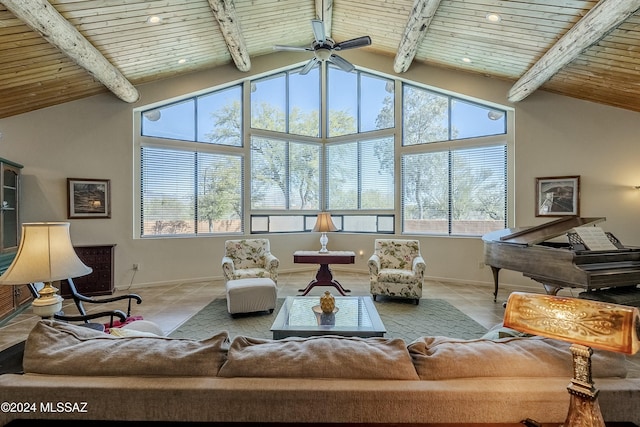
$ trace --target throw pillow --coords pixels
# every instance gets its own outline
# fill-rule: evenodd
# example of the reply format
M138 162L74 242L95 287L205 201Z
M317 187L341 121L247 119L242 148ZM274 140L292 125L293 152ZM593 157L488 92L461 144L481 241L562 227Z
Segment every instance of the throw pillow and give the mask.
M136 330L131 329L119 328L112 328L109 330L109 334L116 337L156 337L160 335L154 333Z
M408 348L419 376L424 380L434 380L475 377L565 377L569 378L573 377L572 356L569 350L570 344L562 341L539 337L524 338L520 337L506 338L494 340L487 339L465 340L443 337L422 337L411 343ZM611 352L594 350L592 365L594 377L626 377L627 371L624 355Z
M177 339L159 336L147 337L116 337L76 325L55 321L39 321L30 333L26 341L23 363L24 373L33 373L57 375L96 376L216 376L225 359L229 341L228 332L223 332L204 340Z
M237 336L233 340L229 349L227 360L220 369L219 376L224 377L317 378L382 379L417 380L418 378L405 344L401 339L343 337L339 336L321 336L305 338L289 338L281 340L268 340Z
M150 333L161 336L165 335L162 329L156 324L150 321L144 320L139 320L132 322L122 326L120 329L129 330L133 330L137 331Z

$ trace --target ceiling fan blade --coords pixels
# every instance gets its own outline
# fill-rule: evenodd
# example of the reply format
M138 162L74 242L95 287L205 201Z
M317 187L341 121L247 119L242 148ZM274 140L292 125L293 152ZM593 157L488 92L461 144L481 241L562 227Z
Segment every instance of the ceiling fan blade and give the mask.
M299 73L301 75L305 75L315 66L318 61L318 59L314 57L305 65Z
M337 43L334 47L334 50L343 50L361 47L371 45L371 39L368 35L356 38Z
M355 68L353 64L341 57L337 55L334 54L330 56L329 61L336 65L337 66L341 69L346 72L350 72L354 70Z
M323 21L315 19L311 21L312 27L314 35L316 42L317 42L321 44L325 43L326 39L326 37L324 25Z
M274 45L272 50L279 51L312 51L312 49L308 47L287 46L288 45Z

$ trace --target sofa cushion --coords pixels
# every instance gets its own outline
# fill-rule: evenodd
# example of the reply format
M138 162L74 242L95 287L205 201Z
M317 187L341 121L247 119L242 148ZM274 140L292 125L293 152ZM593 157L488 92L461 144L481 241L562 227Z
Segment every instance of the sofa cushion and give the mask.
M305 338L289 338L281 340L268 340L237 336L233 340L230 346L227 360L220 370L219 377L268 377L378 379L417 380L418 378L405 344L401 339L343 337L337 336L321 336Z
M465 340L443 337L422 337L409 344L408 349L420 378L424 380L436 380L475 377L564 377L571 378L573 374L571 354L569 350L570 344L562 341L539 337L515 337L492 340L486 339ZM625 358L622 354L595 350L592 359L593 377L626 377L627 373Z
M216 376L225 359L229 343L228 332L223 332L204 340L177 339L159 336L149 337L117 337L77 325L47 320L37 323L26 340L23 366L25 373L34 373L60 375L95 376Z
M496 339L514 337L530 337L534 336L534 335L515 330L510 328L504 327L502 323L499 323L487 331L481 338L494 340Z

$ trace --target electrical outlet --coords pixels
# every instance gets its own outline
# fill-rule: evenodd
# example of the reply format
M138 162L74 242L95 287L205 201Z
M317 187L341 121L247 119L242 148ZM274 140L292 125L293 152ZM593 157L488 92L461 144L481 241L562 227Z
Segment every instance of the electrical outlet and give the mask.
M138 263L134 263L133 266L133 270L137 271L140 270L140 264Z

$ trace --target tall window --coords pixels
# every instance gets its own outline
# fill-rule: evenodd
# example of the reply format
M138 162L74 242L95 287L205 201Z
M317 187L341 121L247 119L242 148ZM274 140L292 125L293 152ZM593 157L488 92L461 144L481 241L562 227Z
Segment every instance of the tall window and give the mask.
M506 226L507 181L507 152L506 139L500 138L498 144L494 141L470 140L474 137L484 137L506 133L506 115L504 111L468 102L413 86L405 85L403 95L403 145L412 148L402 150L402 197L401 201L403 232L421 234L480 235Z
M507 226L507 111L380 75L356 70L350 73L326 63L301 76L299 67L140 111L139 134L135 142L139 157L140 237L193 236L227 233L310 232L319 210L330 210L339 230L348 232L459 235L478 235Z
M141 134L153 142L140 144L140 190L140 233L141 237L188 235L203 235L243 231L243 197L242 118L242 85L238 85L142 112L141 117Z

